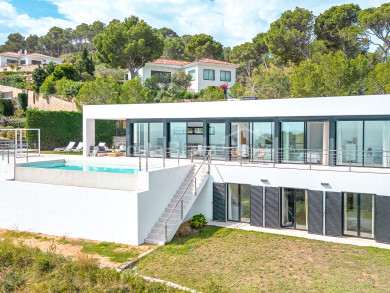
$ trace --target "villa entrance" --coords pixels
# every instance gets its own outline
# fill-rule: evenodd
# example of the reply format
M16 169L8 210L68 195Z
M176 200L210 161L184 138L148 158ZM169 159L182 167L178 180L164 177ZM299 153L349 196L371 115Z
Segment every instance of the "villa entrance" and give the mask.
M308 209L307 190L302 189L282 188L281 213L281 226L284 228L290 228L302 230L307 230L308 224Z
M242 184L228 184L227 213L227 217L228 221L243 222L250 223L250 185Z

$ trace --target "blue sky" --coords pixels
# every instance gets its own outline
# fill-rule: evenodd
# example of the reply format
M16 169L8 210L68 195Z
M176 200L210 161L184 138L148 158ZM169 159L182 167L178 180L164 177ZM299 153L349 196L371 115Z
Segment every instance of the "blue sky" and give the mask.
M300 0L296 1L286 0L0 0L0 44L6 40L8 33L19 32L26 36L31 34L44 35L51 26L70 27L74 28L82 22L91 23L97 19L106 23L115 18L121 20L131 15L136 15L154 27L169 27L176 31L179 35L204 33L209 34L226 46L234 46L250 40L259 32L266 32L270 24L279 17L285 10L293 9L297 6L311 10L316 15L335 5L350 3L352 1ZM370 0L372 1L355 0L354 3L359 4L361 8L378 6L388 1Z

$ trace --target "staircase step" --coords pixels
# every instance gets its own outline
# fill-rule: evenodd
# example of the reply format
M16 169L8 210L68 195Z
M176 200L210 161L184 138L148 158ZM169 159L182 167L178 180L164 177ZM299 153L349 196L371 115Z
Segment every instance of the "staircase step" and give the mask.
M165 241L162 241L150 238L146 238L144 241L144 243L156 245L164 245L165 243Z

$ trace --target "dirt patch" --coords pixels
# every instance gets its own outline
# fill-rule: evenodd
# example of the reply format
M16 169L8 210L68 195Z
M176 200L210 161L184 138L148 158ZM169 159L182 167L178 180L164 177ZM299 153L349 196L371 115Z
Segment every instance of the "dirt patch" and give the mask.
M30 247L37 248L46 252L50 252L62 255L66 257L78 258L82 257L93 258L97 260L100 265L113 268L117 268L123 264L123 262L114 262L110 260L110 257L106 257L98 254L86 253L82 251L85 243L94 243L98 244L106 242L88 240L65 237L61 237L37 233L23 232L11 230L0 229L0 240L11 239L15 244L20 243ZM153 245L143 245L137 246L122 244L114 250L116 251L125 253L129 251L135 252L139 255L153 248ZM129 259L126 261L130 261L133 259Z

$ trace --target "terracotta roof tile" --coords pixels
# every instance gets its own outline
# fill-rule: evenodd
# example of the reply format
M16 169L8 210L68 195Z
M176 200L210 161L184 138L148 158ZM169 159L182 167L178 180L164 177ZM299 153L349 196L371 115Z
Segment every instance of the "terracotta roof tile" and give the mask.
M12 55L21 56L25 54L23 54L12 52L2 52L4 53L0 53L1 54Z
M194 62L209 63L216 64L231 65L240 66L237 64L235 64L223 61L217 60L207 58L204 58L197 60Z
M21 56L36 56L49 58L63 60L60 58L50 56L37 53L28 53L27 55L19 53L11 52L2 52L4 53L0 53L0 55L4 54L8 55Z
M161 64L168 65L183 66L188 64L191 62L177 60L161 59L157 59L148 63Z

